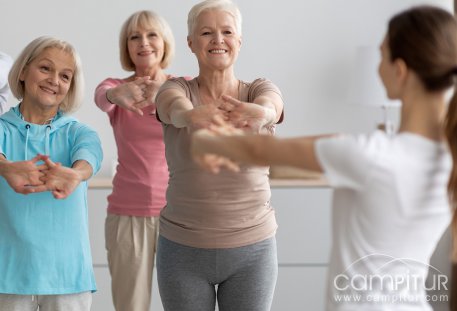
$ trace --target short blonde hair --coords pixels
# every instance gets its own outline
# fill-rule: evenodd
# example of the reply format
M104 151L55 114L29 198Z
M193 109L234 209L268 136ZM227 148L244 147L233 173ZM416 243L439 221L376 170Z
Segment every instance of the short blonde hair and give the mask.
M188 14L188 22L187 20L188 28L188 36L192 35L194 30L195 25L200 14L205 10L212 10L210 9L220 10L226 12L230 14L234 17L236 29L239 35L241 35L242 23L242 17L238 7L235 3L229 0L206 0L197 4L192 7Z
M74 111L79 107L82 101L84 90L84 81L81 62L80 58L73 46L67 42L62 40L47 36L41 36L30 42L24 49L14 63L8 76L8 79L11 91L18 100L23 100L25 93L25 86L23 81L20 81L20 76L30 63L40 55L45 50L51 48L55 48L63 51L69 54L73 58L75 68L69 90L59 107L62 112L67 113Z
M166 68L170 65L175 53L175 40L171 28L164 18L152 11L142 10L144 11L139 11L131 15L124 23L121 29L119 41L120 55L120 61L123 69L127 71L135 71L135 65L132 61L128 49L128 38L132 32L139 28L147 29L153 26L157 26L160 35L164 42L164 55L160 65L162 69Z

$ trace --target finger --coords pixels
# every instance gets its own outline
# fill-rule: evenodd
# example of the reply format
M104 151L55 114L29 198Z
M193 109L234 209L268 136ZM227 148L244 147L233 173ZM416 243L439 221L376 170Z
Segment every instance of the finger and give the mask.
M148 102L150 101L144 100L143 101L136 103L132 106L134 108L141 109L150 105L152 103Z
M220 126L216 126L212 124L211 124L208 129L209 130L210 130L212 134L224 135L227 135L227 132ZM215 135L211 135L213 136Z
M50 157L47 155L37 154L34 158L30 160L32 163L36 163L40 161L44 161Z
M218 109L228 112L231 112L235 107L236 106L230 103L225 102L223 103L222 104L218 106Z
M128 111L129 110L141 116L143 116L143 111L140 109L133 106L131 107L129 107Z
M50 168L54 168L56 165L50 158L48 155L45 160L44 158L43 160L48 167Z
M240 168L238 164L228 159L226 159L225 163L224 161L224 166L229 170L235 172L239 172L240 170Z
M45 185L40 185L36 186L26 187L27 194L28 193L33 193L44 192L49 190L47 186Z
M67 197L69 195L67 194L62 191L55 190L55 191L52 192L52 193L54 197L54 198L59 199L63 199Z
M139 85L144 84L145 82L149 80L149 76L145 76L141 77L135 77L135 80L133 82L134 84Z
M222 95L222 98L227 102L235 106L236 107L242 104L242 103L244 103L239 100L235 98L228 95Z
M227 124L224 120L223 116L219 115L215 115L212 119L212 122L216 125L220 126L227 125Z
M37 175L38 180L39 179L47 175L44 174L46 173L44 173L40 171Z
M25 185L17 185L11 188L17 193L23 194L27 194L30 193L29 188L28 190L29 186Z
M35 178L31 178L28 180L28 184L25 186L39 186L44 184L44 182L40 180L41 179L37 177Z

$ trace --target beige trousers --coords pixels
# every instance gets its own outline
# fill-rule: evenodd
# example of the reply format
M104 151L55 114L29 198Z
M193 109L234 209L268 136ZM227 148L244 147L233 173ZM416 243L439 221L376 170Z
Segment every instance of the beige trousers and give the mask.
M105 223L105 240L108 257L108 261L112 282L112 295L114 306L117 311L148 311L150 306L152 289L152 279L158 233L159 220L158 217L146 217L124 216L112 214L108 214Z

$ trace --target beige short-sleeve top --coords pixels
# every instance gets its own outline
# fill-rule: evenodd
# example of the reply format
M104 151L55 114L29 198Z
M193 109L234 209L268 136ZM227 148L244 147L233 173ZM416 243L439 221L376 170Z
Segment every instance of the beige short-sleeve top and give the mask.
M163 124L166 157L169 170L169 183L166 196L167 203L160 216L160 234L171 241L192 247L205 248L230 248L243 246L255 243L274 236L277 228L274 211L270 204L269 167L242 166L240 172L236 173L224 170L217 174L213 174L202 169L192 160L190 153L190 135L187 128L177 128L169 124ZM270 81L263 79L258 79L250 83L241 81L239 89L239 100L252 103L255 98L263 93L272 91L281 94L278 88ZM158 94L166 89L175 88L183 90L194 106L201 105L197 79L187 80L183 78L176 78L165 82ZM274 134L274 125L262 130L266 133Z

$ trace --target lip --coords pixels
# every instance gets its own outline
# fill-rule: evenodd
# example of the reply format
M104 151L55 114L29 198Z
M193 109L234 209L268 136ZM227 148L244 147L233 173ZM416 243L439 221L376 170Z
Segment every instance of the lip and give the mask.
M136 54L139 56L148 56L154 53L154 51L141 51Z
M40 89L45 92L52 95L56 95L57 93L57 91L52 89L52 88L47 87L43 86L40 86Z
M215 55L224 54L228 53L228 50L226 49L221 49L223 48L219 49L216 48L208 50L209 53ZM219 53L214 53L214 51L223 51Z

